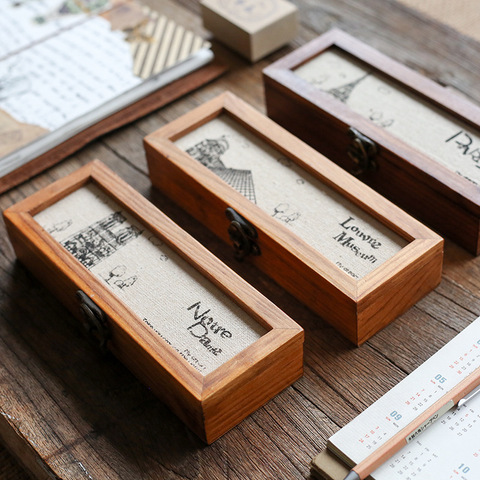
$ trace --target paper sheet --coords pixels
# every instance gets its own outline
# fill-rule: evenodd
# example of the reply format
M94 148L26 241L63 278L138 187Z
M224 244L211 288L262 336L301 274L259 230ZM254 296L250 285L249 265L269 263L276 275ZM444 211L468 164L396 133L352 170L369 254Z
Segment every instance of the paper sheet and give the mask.
M62 14L57 13L66 2L65 0L0 0L0 59L18 52L52 35L56 34L63 29L84 21L87 17L86 13L70 14Z
M8 154L19 148L23 145L36 139L46 134L47 130L34 125L22 124L6 113L0 110L0 157Z
M352 466L360 462L448 392L462 380L480 366L480 318L479 318L397 385L351 422L330 438L328 448L336 452ZM372 474L373 480L391 480L392 478L406 480L477 480L480 476L480 395L460 408L452 410L427 429Z
M11 151L0 160L0 177L46 152L85 129L211 61L213 57L209 43L181 26L147 8L131 3L119 3L103 15L63 14L65 10L74 12L78 2L84 8L96 10L106 8L107 0L0 0L0 5L5 7L5 16L0 15L0 45L5 55L0 57L0 111L19 124L50 132L31 142L35 137L23 135L23 143L17 145L17 150ZM37 17L46 18L44 23L35 22ZM127 30L116 30L119 26Z
M0 63L0 77L5 85L0 92L0 108L21 122L39 126L52 131L93 109L97 108L106 101L141 83L141 79L132 74L132 61L129 44L125 42L123 32L111 31L109 22L100 17L92 17L79 26L71 28ZM98 48L99 44L108 48Z

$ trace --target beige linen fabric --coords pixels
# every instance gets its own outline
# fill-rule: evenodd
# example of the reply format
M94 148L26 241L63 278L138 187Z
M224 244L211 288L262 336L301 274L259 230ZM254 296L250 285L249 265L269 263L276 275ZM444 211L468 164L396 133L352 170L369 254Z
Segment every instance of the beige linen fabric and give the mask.
M469 126L423 100L420 96L409 91L398 83L390 80L384 75L375 71L352 56L336 48L331 48L295 70L296 75L330 94L350 107L353 111L370 120L407 144L414 147L431 158L475 184L480 184L480 135Z
M354 278L362 278L395 254L406 244L404 240L330 188L321 183L282 154L268 145L225 114L207 123L176 141L177 145L206 166L270 215L292 230L300 237L339 267Z
M134 219L105 194L92 184L74 192L35 216L35 220L69 251L155 332L176 350L192 365L203 374L208 374L261 337L266 331L224 294L157 237Z

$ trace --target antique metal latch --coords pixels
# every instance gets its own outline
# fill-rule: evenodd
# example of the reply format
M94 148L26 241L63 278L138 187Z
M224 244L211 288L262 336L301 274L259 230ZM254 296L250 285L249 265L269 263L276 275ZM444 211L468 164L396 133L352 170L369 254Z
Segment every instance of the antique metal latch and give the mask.
M75 293L80 303L80 311L82 315L82 325L87 333L100 348L102 352L106 353L106 344L110 337L110 333L108 327L108 325L103 312L82 290L79 290Z
M228 207L225 212L226 215L230 222L228 229L229 236L233 244L235 256L238 260L242 260L249 255L260 255L261 253L260 249L257 243L258 234L254 226L232 208Z
M356 128L350 127L347 134L353 139L347 151L348 154L355 164L355 168L350 171L353 175L357 176L368 171L373 171L377 169L377 165L375 158L378 150L376 145L372 140L361 133Z

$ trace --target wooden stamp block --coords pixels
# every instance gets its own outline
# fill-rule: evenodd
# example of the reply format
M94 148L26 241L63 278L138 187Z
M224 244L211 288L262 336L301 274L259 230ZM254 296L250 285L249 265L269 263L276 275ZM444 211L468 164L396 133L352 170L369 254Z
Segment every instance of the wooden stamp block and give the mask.
M78 318L102 348L108 348L157 394L193 430L208 443L212 442L301 376L303 367L303 330L294 322L102 164L95 161L6 210L4 215L9 234L18 257Z
M297 30L297 8L291 3L284 0L267 0L263 1L251 0L244 1L232 0L201 0L202 15L204 27L212 32L216 38L254 63L258 60L284 45L293 39Z
M145 145L152 183L226 241L233 242L237 258L247 256L262 270L333 325L355 344L361 344L436 286L440 282L444 241L440 237L276 124L233 95L227 92L174 121L146 137Z
M290 131L402 207L441 233L451 238L472 253L478 255L480 249L480 108L432 81L400 64L339 30L331 30L264 69L264 80L268 115Z

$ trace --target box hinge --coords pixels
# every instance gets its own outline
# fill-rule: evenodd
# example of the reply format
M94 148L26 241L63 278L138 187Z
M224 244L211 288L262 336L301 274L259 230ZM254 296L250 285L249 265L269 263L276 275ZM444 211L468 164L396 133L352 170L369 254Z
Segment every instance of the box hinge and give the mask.
M229 237L233 244L235 256L238 260L242 260L249 255L260 255L261 253L260 249L257 243L258 234L254 226L232 208L228 207L225 212L226 216L230 220L230 224L228 228Z
M355 164L355 167L349 172L356 176L357 176L368 171L375 171L377 168L377 163L375 159L378 150L376 144L369 138L361 133L356 129L352 127L349 127L348 134L352 139L347 151L348 154Z
M79 300L79 305L82 321L82 325L89 336L104 354L106 351L106 344L110 337L110 333L104 313L81 289L76 292L77 299Z

